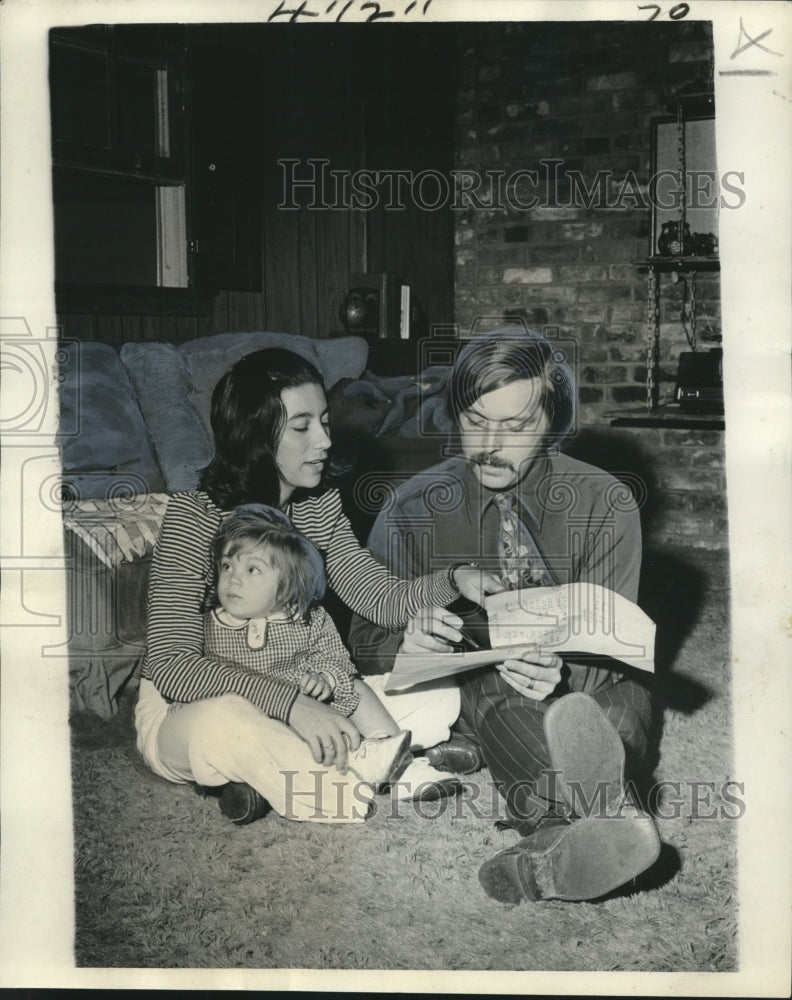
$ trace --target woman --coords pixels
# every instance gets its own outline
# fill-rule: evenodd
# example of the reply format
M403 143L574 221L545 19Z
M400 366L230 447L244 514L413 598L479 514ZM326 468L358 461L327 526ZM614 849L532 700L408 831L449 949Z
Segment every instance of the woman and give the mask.
M257 502L279 507L320 550L325 559L329 586L351 610L385 627L401 628L423 607L448 604L461 593L475 600L480 596L480 572L472 566L458 566L409 582L393 577L356 540L336 490L319 490L331 445L326 397L319 371L300 356L283 349L267 349L243 357L220 379L213 393L211 416L216 455L201 476L200 489L171 497L154 555L149 588L147 647L136 714L139 749L153 771L170 780L221 788L221 810L237 822L247 822L266 812L268 801L283 817L321 821L362 821L368 811L372 791L342 778L348 748L357 749L361 736L352 722L328 706L300 693L295 686L204 655L203 603L213 581L212 541L225 513L241 503ZM451 724L455 707L447 709Z

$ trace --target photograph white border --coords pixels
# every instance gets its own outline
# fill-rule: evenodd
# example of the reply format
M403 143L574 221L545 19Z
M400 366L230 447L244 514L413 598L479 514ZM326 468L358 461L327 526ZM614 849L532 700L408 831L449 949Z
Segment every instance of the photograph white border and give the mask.
M412 992L786 996L789 990L791 936L790 767L789 713L792 702L792 604L789 597L792 560L792 438L790 161L792 157L792 21L789 4L690 0L688 18L714 22L718 168L744 172L745 204L720 219L729 535L733 618L732 661L735 713L736 779L745 783L746 814L739 820L739 971L731 973L388 972L389 991ZM2 851L0 858L0 986L28 987L377 990L382 980L368 972L284 970L108 970L75 968L67 677L61 660L36 656L38 648L66 640L61 523L53 506L24 492L26 464L58 474L53 387L46 377L41 427L32 435L4 435L1 481L3 587L0 620L3 659L0 728ZM183 21L222 22L265 20L279 0L69 0L5 0L0 12L0 335L6 343L28 336L52 365L55 353L47 31L52 24ZM655 5L664 18L674 3L493 0L432 0L431 20L648 20ZM30 385L12 368L3 372L0 414L4 428L30 404ZM28 536L31 510L38 505L34 539ZM406 8L405 0L382 0L398 13ZM348 20L367 19L357 1ZM50 617L42 618L24 609L43 607Z

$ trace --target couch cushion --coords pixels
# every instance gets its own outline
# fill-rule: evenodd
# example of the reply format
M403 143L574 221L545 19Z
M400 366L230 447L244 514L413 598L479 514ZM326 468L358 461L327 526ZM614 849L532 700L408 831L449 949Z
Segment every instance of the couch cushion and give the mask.
M165 479L165 486L170 493L197 487L200 470L212 459L213 449L211 437L192 401L190 376L181 354L172 344L155 343L128 343L122 346L120 355L136 391Z
M319 361L319 368L323 375L326 387L329 392L341 379L358 379L365 369L368 361L369 346L362 337L349 336L324 340L314 341Z
M93 342L67 343L60 346L65 356L60 368L61 381L59 392L61 432L58 439L62 449L62 480L65 494L72 499L100 498L162 491L165 485L148 436L145 422L129 379L116 351L108 345Z

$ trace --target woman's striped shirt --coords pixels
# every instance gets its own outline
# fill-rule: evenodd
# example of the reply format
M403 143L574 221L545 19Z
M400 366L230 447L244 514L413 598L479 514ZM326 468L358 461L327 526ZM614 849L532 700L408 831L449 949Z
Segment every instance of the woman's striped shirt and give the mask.
M202 490L176 494L170 499L154 554L149 587L147 630L147 653L142 672L168 701L189 702L235 692L272 717L286 723L298 689L288 682L246 672L204 654L203 601L214 577L211 553L213 539L224 514ZM324 556L329 586L352 611L383 627L400 628L422 607L448 604L458 596L447 569L408 582L392 575L358 542L342 509L339 491L333 489L290 506L288 512L296 528L312 540Z

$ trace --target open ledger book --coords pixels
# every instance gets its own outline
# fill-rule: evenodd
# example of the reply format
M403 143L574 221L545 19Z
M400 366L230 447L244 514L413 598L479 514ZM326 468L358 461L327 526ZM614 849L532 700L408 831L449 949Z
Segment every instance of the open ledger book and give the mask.
M551 587L538 587L500 593L485 599L484 607L488 618L491 649L449 653L397 654L391 675L385 687L385 691L399 691L433 679L453 675L474 668L503 661L530 646L542 652L594 654L615 659L647 672L654 672L655 625L649 617L633 603L610 590L588 583L575 583Z

